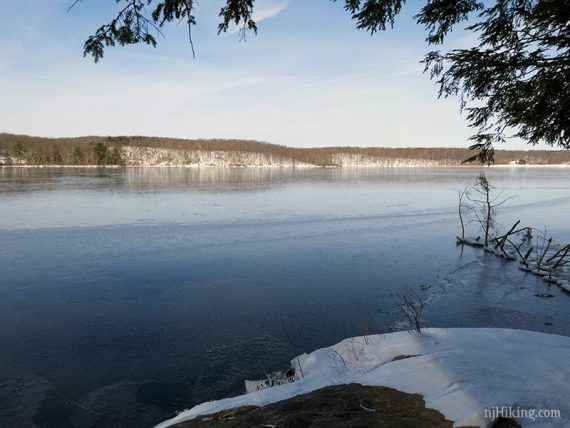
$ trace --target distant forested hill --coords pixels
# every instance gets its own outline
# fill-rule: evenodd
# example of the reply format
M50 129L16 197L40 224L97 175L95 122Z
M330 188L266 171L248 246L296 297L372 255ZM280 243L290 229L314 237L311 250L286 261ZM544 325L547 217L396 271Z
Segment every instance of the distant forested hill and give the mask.
M472 154L466 148L418 148L348 147L296 148L248 140L231 140L223 139L191 140L134 136L128 137L97 137L59 138L53 139L0 133L0 165L174 165L207 166L294 166L302 167L323 166L449 166L458 165ZM497 150L495 156L495 164L508 164L514 162L525 164L570 164L570 151L535 150L531 151L519 151Z

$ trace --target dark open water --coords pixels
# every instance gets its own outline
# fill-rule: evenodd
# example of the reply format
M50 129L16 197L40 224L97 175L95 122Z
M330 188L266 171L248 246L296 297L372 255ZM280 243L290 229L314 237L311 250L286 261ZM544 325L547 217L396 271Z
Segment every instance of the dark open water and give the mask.
M399 328L398 294L407 286L429 296L426 322L430 326L487 326L524 328L570 335L569 295L523 274L512 265L475 249L455 247L457 192L478 175L476 169L327 169L303 170L148 168L112 169L38 169L4 168L0 170L0 426L82 427L87 426L147 427L201 401L241 393L244 378L263 377L263 370L282 369L295 354L333 344L344 337ZM499 210L499 220L505 228L520 218L526 226L545 227L560 243L570 241L570 168L498 168L485 171L493 184L507 196L517 196ZM547 290L556 297L538 300L533 294Z

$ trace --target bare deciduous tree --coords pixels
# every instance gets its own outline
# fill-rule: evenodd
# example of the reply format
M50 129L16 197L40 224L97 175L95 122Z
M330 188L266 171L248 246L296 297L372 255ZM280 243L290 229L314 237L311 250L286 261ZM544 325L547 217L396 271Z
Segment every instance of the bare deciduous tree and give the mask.
M461 242L465 242L465 224L463 216L466 210L470 210L471 208L466 202L468 198L468 191L469 189L467 185L463 190L459 192L458 196L459 200L458 211L461 227L461 239L460 237Z
M400 295L401 301L399 307L403 316L403 320L406 324L407 330L410 332L414 331L420 333L421 333L421 319L423 310L425 306L425 298L408 288Z
M482 171L476 181L471 187L476 196L474 197L470 194L467 195L470 201L474 203L479 210L474 210L477 220L481 226L484 237L484 247L488 247L492 229L496 227L495 216L495 209L511 199L511 197L501 199L502 193L500 192L496 195L493 194L495 188L491 185L486 176Z

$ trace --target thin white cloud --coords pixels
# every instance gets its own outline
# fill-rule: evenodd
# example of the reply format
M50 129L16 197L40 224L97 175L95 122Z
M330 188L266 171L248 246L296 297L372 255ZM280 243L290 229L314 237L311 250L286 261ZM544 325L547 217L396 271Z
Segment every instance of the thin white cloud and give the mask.
M282 1L277 3L261 2L257 5L254 11L253 18L256 22L260 22L264 20L275 16L282 12L288 5L288 1Z
M262 0L255 3L254 13L252 17L257 24L262 21L276 16L286 9L290 0L280 1ZM239 31L242 27L234 26L228 30L226 34L233 34Z

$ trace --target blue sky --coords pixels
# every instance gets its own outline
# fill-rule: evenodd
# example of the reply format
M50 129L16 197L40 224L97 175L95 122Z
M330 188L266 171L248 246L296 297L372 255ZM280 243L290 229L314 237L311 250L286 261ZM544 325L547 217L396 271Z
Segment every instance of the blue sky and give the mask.
M249 34L246 42L240 42L237 32L216 36L221 0L201 0L197 12L198 25L192 28L197 57L193 60L184 23L167 26L157 48L143 46L107 49L105 56L98 64L82 56L83 41L100 25L113 17L118 7L114 0L85 0L67 13L71 0L19 0L0 2L0 11L4 24L0 29L0 131L45 136L114 135L146 135L188 138L247 138L294 146L465 146L470 131L460 114L457 99L438 100L436 87L422 71L421 59L426 50L423 29L413 24L411 17L417 10L415 1L398 19L396 29L372 36L357 29L340 2L332 3L328 0L256 0L259 35ZM458 29L451 43L461 43L468 36ZM509 148L527 148L523 143L510 143Z

